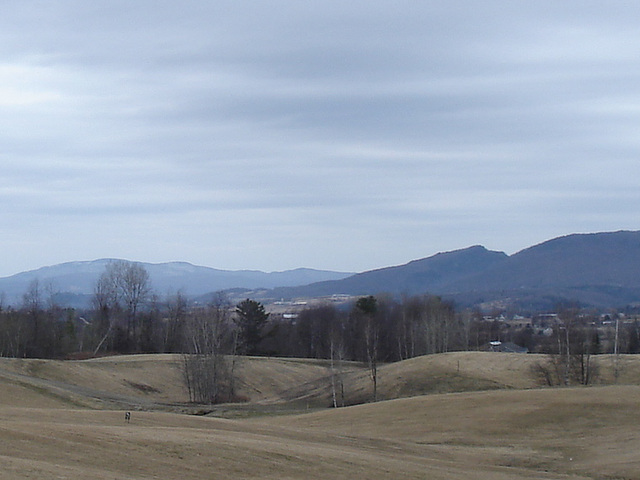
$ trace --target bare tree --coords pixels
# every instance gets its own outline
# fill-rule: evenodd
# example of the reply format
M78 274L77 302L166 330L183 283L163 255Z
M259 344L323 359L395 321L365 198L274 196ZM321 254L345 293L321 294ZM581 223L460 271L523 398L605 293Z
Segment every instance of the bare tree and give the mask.
M376 298L372 296L358 298L355 307L356 313L364 318L364 334L366 357L373 389L373 401L377 402L377 395L378 351L380 336L379 322L377 321L376 314L378 309Z
M188 310L188 306L187 299L180 290L177 294L170 296L167 302L167 325L165 331L164 346L165 352L180 352L184 344L184 335L186 327L186 321Z
M345 404L344 367L345 355L345 347L344 338L341 331L333 330L330 339L330 362L331 380L332 402L334 408L340 406L344 408Z
M620 373L620 364L619 360L620 356L620 351L619 347L620 339L620 332L619 323L620 317L616 312L615 330L614 351L614 377L617 384Z
M550 343L546 362L538 362L534 368L548 386L578 384L587 385L592 383L598 378L598 369L592 362L591 355L599 353L599 342L597 329L593 320L576 306L564 306L559 310L558 321L554 326L555 340Z
M114 326L115 318L115 311L118 307L118 296L115 281L107 269L99 278L94 288L93 300L94 308L98 314L95 320L94 328L100 339L95 348L93 354L95 356L111 334Z
M212 404L230 400L233 395L233 358L230 366L225 354L233 351L235 335L231 327L232 323L229 303L224 296L218 295L212 304L204 308L192 311L187 320L187 332L185 338L188 353L183 354L183 372L185 383L189 392L190 400L195 402Z
M150 276L142 264L118 260L108 264L96 284L94 291L94 304L99 313L99 327L102 337L93 353L97 353L107 339L111 335L118 320L123 320L126 326L125 340L126 344L121 346L130 349L132 343L136 340L138 316L139 310L143 303L148 300L151 292Z
M130 319L134 321L141 305L148 299L151 292L149 275L145 268L139 263L125 262L115 262L118 273L116 277L119 290Z
M33 357L41 356L42 352L41 338L44 328L43 329L44 315L43 308L42 291L39 280L36 278L30 282L29 286L23 297L23 303L22 307L27 316L29 330L26 355Z
M333 305L322 305L321 311L329 341L329 351L332 403L334 408L345 405L344 393L344 363L346 354L345 335L345 326L342 317Z

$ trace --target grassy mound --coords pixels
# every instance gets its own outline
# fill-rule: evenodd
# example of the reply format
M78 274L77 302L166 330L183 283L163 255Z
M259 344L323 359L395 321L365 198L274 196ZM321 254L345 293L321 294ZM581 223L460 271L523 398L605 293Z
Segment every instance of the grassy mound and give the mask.
M329 406L331 369L327 361L265 358L242 358L238 367L243 379L239 388L252 400L243 406L223 406L215 412L236 416L244 407L247 419L235 420L160 412L187 400L180 374L180 356L167 355L141 355L66 362L0 359L0 458L3 468L0 478L85 478L106 479L181 478L185 480L207 478L304 479L424 479L580 479L611 478L640 479L640 431L636 417L640 407L640 386L630 385L560 388L540 388L534 366L543 356L466 352L422 357L379 367L379 396L390 400L338 409L324 409L302 414L290 414L314 406ZM367 401L372 384L365 365L349 364L344 367L345 390L350 399ZM640 378L640 356L620 358L617 381L632 384ZM612 379L613 358L604 356L596 358L603 382ZM124 423L124 408L133 410L131 423ZM276 411L290 415L263 416Z
M187 404L188 396L182 380L180 355L135 355L107 357L98 359L62 361L18 359L0 359L0 382L5 386L0 396L0 404L13 401L16 395L23 398L26 406L30 401L35 406L54 400L62 407L76 405L100 408L104 407L144 409L168 408ZM507 389L524 389L535 388L545 385L535 366L548 360L546 356L481 352L453 352L444 354L424 356L380 366L378 370L378 400L385 400L429 394ZM250 405L268 406L282 408L326 408L332 404L332 373L329 362L324 360L249 357L237 359L238 395L246 399ZM620 356L618 364L618 377L614 378L614 359L611 355L593 357L593 362L599 372L597 383L640 385L640 356ZM350 405L372 401L372 381L366 365L348 362L343 365L341 377L344 388L345 404Z
M547 479L640 478L640 435L636 420L640 402L640 388L632 386L491 391L422 396L300 415L243 420L229 420L156 412L134 412L130 423L124 423L123 411L0 406L0 456L3 465L2 478L85 478L108 479L181 478L186 480L206 478L304 479L399 479Z

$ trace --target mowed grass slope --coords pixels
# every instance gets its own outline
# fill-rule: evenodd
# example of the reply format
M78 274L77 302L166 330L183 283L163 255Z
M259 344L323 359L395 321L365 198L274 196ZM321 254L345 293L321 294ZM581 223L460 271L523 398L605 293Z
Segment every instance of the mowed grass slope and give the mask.
M573 479L640 478L640 432L636 415L640 408L640 387L625 386L561 389L507 390L422 396L300 415L231 420L158 412L133 412L131 424L124 423L123 411L0 406L0 479L41 478L148 479L152 478L287 479L468 479L569 478Z
M152 408L158 404L185 401L186 395L178 365L178 357L170 355L140 355L138 356L120 356L78 361L66 361L23 359L0 359L0 381L12 383L50 397L65 401L67 406L71 404L95 408L124 405ZM0 403L5 403L5 396L0 393Z
M380 367L380 397L406 396L410 397L339 409L323 409L304 414L270 416L237 420L167 413L167 405L187 400L180 378L179 355L146 355L63 362L0 359L0 479L41 478L148 479L152 478L287 479L468 479L564 478L569 479L640 478L640 387L636 385L599 386L586 388L541 388L533 366L540 356L484 353L454 353L423 357ZM240 361L241 389L253 405L284 405L304 402L314 406L330 404L330 370L327 361L251 358ZM345 387L351 398L369 395L371 383L365 366L350 363L344 368ZM618 381L632 383L639 377L637 357L623 357ZM598 360L606 377L612 358L602 356ZM124 407L134 406L131 424L124 423ZM457 390L463 393L417 394Z
M54 397L90 407L128 405L132 408L151 409L160 405L184 404L190 400L182 379L180 355L134 355L64 361L25 359L0 359L0 377L11 383L49 393ZM379 399L389 399L423 394L503 388L529 388L537 386L539 382L531 367L535 360L534 356L510 354L471 352L459 352L447 354L426 356L379 366L378 385ZM288 403L323 408L331 405L332 370L329 362L325 360L252 357L236 357L236 366L238 395L251 403L269 405ZM345 401L348 405L371 401L372 386L368 366L352 362L345 362L339 366L334 364L334 374L339 374L344 385Z
M56 398L62 406L79 405L90 407L123 407L148 410L186 404L189 400L182 376L180 354L119 356L65 361L0 358L0 381L5 385L4 394L0 391L0 405L6 398L13 403L15 396L7 392L11 389L29 389L38 393L32 400L40 403L41 394L48 393L50 398ZM424 356L378 366L378 400L386 400L426 394L507 389L525 389L545 386L536 366L547 361L547 356L483 352L453 352L444 354ZM302 405L312 408L325 408L332 404L332 372L330 362L324 360L251 357L236 357L237 394L251 404L272 405ZM345 361L341 366L334 364L335 380L342 379L346 405L365 403L372 400L372 381L367 365ZM591 359L599 372L596 384L623 384L640 385L640 356L624 355L619 358L618 378L614 379L614 357L602 354ZM32 397L21 395L26 400Z
M489 391L422 396L274 419L260 419L261 424L285 425L290 428L335 436L384 445L389 449L403 451L407 449L423 447L437 458L450 460L458 465L465 465L471 478L479 478L475 475L497 466L513 468L513 472L533 471L593 478L640 479L640 386L608 386L604 387Z

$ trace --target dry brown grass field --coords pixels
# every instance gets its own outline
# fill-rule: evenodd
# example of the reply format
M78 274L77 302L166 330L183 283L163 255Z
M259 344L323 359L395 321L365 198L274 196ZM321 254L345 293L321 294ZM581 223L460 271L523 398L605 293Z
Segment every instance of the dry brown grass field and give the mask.
M395 479L640 479L640 358L623 356L617 385L604 385L611 381L612 358L599 356L603 384L590 387L542 388L532 368L539 356L468 352L429 356L383 366L380 370L380 402L330 410L329 364L311 360L251 358L241 360L241 393L250 400L244 405L213 408L210 416L190 415L179 371L180 357L168 355L112 357L80 361L55 361L0 359L0 479L153 479ZM353 402L370 394L370 383L365 367L353 363L344 367L346 395ZM124 423L124 409L132 411L131 423Z

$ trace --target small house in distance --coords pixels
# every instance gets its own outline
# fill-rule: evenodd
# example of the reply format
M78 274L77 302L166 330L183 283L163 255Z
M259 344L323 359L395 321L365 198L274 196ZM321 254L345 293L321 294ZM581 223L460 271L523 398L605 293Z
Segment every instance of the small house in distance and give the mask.
M496 352L513 353L529 353L528 347L522 347L512 342L491 341L485 348L488 351Z

